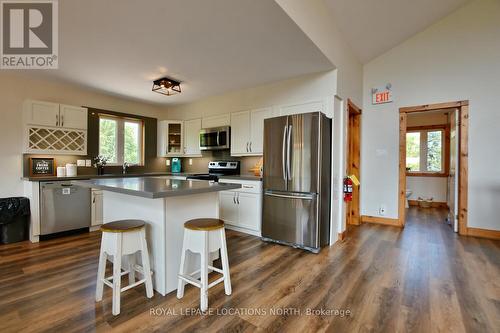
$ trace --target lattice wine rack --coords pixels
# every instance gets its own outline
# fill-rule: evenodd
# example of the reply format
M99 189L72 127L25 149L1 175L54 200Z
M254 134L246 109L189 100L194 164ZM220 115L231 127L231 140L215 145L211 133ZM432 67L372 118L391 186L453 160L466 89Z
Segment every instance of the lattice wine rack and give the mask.
M36 127L28 126L27 153L51 153L76 154L85 155L87 152L87 148L86 144L87 140L87 130L64 129L58 128Z

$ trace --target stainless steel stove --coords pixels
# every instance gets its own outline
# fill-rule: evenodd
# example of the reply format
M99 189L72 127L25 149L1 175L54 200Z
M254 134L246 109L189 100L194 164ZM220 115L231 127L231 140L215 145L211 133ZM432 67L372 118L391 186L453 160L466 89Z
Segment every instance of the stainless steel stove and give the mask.
M188 176L187 179L202 180L213 181L217 182L220 177L228 175L240 175L240 161L211 161L208 165L208 173L202 174L196 174Z

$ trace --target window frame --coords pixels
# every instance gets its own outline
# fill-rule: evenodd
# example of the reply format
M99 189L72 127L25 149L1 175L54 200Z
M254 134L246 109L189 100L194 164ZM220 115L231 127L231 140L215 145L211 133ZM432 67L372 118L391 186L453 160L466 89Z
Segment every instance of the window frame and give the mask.
M144 166L144 157L145 153L144 146L145 134L144 127L144 123L143 119L130 117L123 117L102 113L98 115L99 122L98 139L98 153L100 154L101 150L100 131L100 119L107 119L117 121L116 144L117 153L116 151L117 160L116 163L107 163L106 166L121 166L124 164L125 148L125 140L124 131L126 122L135 123L139 124L139 152L140 154L139 159L139 163L129 164L129 166Z
M449 163L450 141L449 143L450 131L449 126L445 124L439 125L417 126L407 127L406 134L411 133L420 132L420 164L422 168L423 164L427 169L427 132L440 131L442 132L442 171L437 172L435 171L406 171L406 176L423 177L447 177L449 174Z

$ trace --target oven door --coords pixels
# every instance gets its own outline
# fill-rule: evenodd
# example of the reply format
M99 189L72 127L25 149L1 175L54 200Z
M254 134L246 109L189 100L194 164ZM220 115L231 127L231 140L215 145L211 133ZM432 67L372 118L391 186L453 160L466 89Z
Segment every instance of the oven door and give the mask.
M206 129L202 129L200 132L200 150L216 150L229 149L230 129L228 125L227 127L212 128Z

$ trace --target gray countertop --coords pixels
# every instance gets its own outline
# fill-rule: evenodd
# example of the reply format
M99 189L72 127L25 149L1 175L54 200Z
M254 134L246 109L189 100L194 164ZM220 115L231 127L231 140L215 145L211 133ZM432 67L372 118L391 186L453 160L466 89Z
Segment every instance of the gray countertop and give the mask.
M61 181L82 180L95 179L118 178L145 177L171 176L188 176L194 173L182 173L160 172L152 172L150 173L144 173L136 174L138 173L122 174L115 174L93 175L80 175L73 177L58 177L54 176L32 177L22 177L22 180L33 181L37 182L38 181Z
M105 178L86 180L75 180L72 182L76 185L100 189L108 191L153 199L187 195L236 189L242 186L238 184L228 184L212 183L207 181L191 180L182 180L170 179L166 177L128 177L124 178Z

